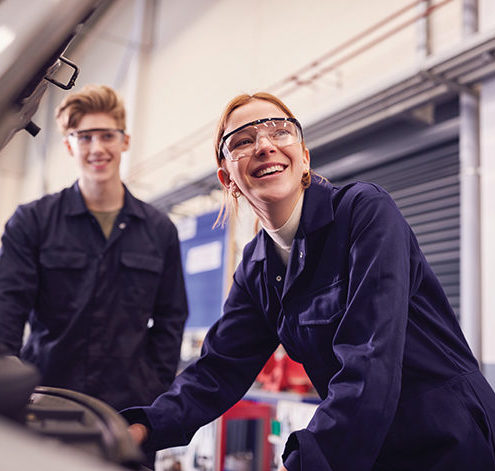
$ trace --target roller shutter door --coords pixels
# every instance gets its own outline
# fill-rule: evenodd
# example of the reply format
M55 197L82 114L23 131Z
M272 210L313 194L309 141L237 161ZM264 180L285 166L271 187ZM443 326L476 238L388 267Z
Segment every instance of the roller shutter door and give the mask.
M343 176L336 180L330 175L325 175L333 184L340 185L357 180L377 183L389 191L403 214L413 229L425 255L439 279L457 315L460 311L460 202L459 165L459 149L458 138L437 145L426 150L389 161L383 164Z

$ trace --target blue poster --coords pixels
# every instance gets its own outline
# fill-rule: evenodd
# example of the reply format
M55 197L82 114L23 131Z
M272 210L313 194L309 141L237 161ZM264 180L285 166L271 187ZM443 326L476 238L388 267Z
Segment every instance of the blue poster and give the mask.
M224 274L226 247L226 236L227 232L225 228L212 228L217 216L217 211L192 218L188 218L181 221L177 225L181 242L181 251L189 308L189 315L185 328L203 328L211 326L221 315L224 299Z

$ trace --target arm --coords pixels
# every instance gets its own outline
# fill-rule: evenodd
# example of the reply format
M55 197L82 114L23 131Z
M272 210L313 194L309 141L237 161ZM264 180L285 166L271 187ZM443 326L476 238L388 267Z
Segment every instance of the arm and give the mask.
M34 305L38 287L37 250L29 232L33 225L27 217L26 210L20 207L6 224L5 231L2 237L2 246L0 250L0 342L7 353L14 355L19 355L22 344L24 329L28 314Z
M210 328L203 345L201 357L178 376L167 393L161 394L150 407L128 409L122 413L130 423L140 423L149 427L149 436L144 449L153 450L187 444L199 427L215 419L237 402L252 384L261 369L278 344L277 335L268 327L264 314L255 308L250 297L234 277L234 282L224 308L224 315Z
M186 294L183 275L179 242L176 227L169 223L163 236L167 242L167 247L164 259L164 270L162 274L153 316L154 325L150 330L148 349L148 353L153 362L167 390L175 377L180 356L180 351L184 326L188 313Z
M347 243L348 255L348 281L346 306L331 339L333 353L340 367L328 383L328 396L323 400L306 429L294 432L289 437L283 457L285 467L290 471L313 469L324 471L347 469L371 470L381 449L394 417L400 395L403 353L405 342L409 295L409 252L410 230L394 203L387 194L373 189L357 194L349 207L349 230Z

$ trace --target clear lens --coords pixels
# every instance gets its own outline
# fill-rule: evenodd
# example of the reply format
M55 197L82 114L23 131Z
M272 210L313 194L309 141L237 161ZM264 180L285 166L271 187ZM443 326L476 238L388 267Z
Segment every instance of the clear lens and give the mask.
M229 160L236 161L242 158L254 155L259 141L263 138L267 138L272 144L280 148L297 143L302 142L302 133L296 123L288 119L268 119L266 120L261 120L252 125L244 126L230 134L225 140L223 144L223 150L224 154Z
M118 144L121 140L124 134L124 130L114 129L91 129L87 130L81 130L70 133L68 137L72 145L76 145L81 149L89 148L92 142L96 141L96 140L107 147L110 147Z

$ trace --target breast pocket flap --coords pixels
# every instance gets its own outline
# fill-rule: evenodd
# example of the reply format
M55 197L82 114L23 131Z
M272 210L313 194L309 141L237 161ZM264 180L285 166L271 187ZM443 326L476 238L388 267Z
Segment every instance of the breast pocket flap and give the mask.
M45 251L40 253L40 262L43 267L50 269L79 269L83 268L87 265L88 259L87 254L80 252Z
M341 280L328 286L311 293L300 300L298 319L301 326L326 325L336 321L345 310L346 290L346 285L344 280Z
M163 259L159 257L147 254L134 253L128 252L123 252L121 256L121 261L123 265L129 268L150 271L155 273L159 273L162 271L163 263Z

